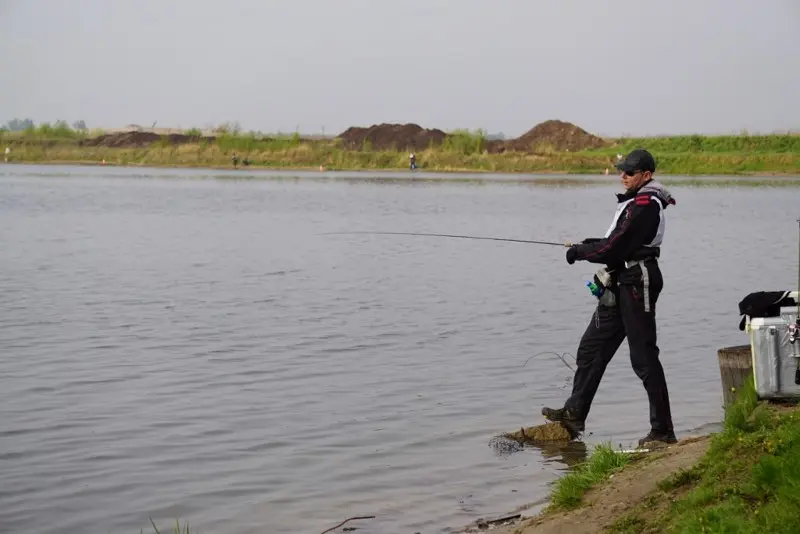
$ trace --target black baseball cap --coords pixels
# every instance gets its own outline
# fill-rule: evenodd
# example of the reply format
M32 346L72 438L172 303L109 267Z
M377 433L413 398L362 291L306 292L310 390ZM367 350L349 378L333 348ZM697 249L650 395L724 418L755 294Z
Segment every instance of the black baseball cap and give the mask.
M641 149L635 149L628 154L625 158L615 164L616 168L623 172L632 173L639 171L646 171L655 172L656 168L656 164L653 156L647 150Z

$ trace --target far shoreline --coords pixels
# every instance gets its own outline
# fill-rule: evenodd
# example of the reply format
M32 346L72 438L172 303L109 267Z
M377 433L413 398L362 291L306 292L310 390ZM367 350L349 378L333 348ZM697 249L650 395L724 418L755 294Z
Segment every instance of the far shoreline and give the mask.
M583 170L567 171L562 170L520 171L494 171L482 169L457 168L428 170L422 167L413 172L408 169L394 168L351 168L321 169L308 166L275 166L253 165L235 168L231 165L214 165L159 163L147 164L64 160L48 160L44 161L9 161L6 166L80 167L129 169L224 171L227 178L233 178L241 172L241 179L276 179L281 177L262 174L301 172L307 175L301 179L311 180L374 181L448 183L546 184L561 185L598 185L615 183L618 179L616 172L607 174ZM655 178L666 185L675 186L703 186L800 187L800 173L773 171L702 174L655 173ZM337 176L343 174L357 174L359 177Z
M112 130L74 130L62 121L54 126L46 123L20 131L0 131L0 139L8 162L72 165L104 165L164 168L192 168L253 171L362 172L417 172L441 177L462 173L482 175L598 176L609 180L618 174L613 164L634 148L645 148L655 155L658 177L685 176L703 180L703 176L760 178L792 177L800 174L800 136L790 132L761 135L740 134L719 136L685 135L667 137L601 138L573 124L557 120L548 120L537 125L520 137L512 139L490 138L483 130L446 132L413 124L378 124L367 127L352 127L336 136L269 135L258 132L244 133L221 126L211 131L131 128Z

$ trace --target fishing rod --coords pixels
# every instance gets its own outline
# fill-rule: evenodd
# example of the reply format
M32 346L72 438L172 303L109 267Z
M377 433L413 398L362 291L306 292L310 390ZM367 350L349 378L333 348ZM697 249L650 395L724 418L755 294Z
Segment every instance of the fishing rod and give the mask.
M347 235L360 234L383 235L399 235L422 236L430 236L469 239L513 242L544 245L564 247L569 247L572 243L563 243L535 240L528 240L505 238L448 234L426 233L404 232L379 232L357 231L351 232L328 232L321 235Z

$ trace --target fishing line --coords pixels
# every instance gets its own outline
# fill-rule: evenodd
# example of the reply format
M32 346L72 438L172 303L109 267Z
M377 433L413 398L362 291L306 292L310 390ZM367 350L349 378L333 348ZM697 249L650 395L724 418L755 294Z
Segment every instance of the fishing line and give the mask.
M522 366L525 367L530 360L546 354L555 355L570 371L575 372L575 369L567 362L566 356L570 356L573 360L577 364L575 357L571 354L567 352L560 353L553 351L543 351L528 358Z
M548 241L530 240L477 236L461 235L426 233L402 232L379 232L357 231L351 232L328 232L320 235L348 235L361 234L384 235L398 235L421 236L447 237L454 238L501 241L554 246L565 247L571 246L571 243L561 243Z

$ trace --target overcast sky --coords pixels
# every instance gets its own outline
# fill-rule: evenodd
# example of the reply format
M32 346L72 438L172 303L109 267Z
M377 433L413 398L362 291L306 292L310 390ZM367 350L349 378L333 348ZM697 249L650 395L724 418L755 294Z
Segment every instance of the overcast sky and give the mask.
M290 0L0 0L0 123L15 117L44 121L85 119L89 127L120 127L131 123L186 128L237 120L245 130L337 134L349 126L388 122L412 122L441 129L478 128L515 137L545 119L564 119L601 135L765 132L800 128L800 0Z

